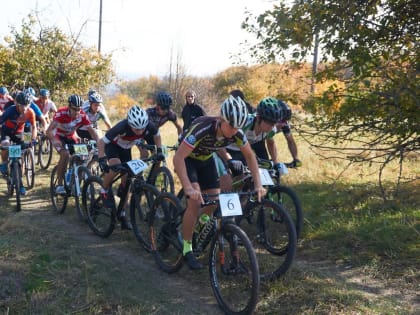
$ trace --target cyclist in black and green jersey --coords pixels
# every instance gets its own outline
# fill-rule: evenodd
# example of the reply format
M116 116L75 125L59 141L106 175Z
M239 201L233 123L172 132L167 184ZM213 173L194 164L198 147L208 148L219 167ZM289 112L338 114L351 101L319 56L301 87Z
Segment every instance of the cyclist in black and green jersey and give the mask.
M220 193L219 180L212 153L218 151L226 163L230 157L224 148L234 142L240 149L253 175L255 182L255 187L259 201L265 194L266 190L262 187L258 169L258 165L249 143L241 129L245 123L248 115L246 104L239 98L230 96L222 103L220 117L204 116L195 119L190 128L183 133L181 143L173 158L175 170L181 182L185 195L189 197L187 201L187 208L184 215L182 231L183 237L183 252L185 260L191 269L202 269L202 265L194 256L192 252L192 233L198 217L200 205L203 201L201 193L215 194ZM214 208L207 211L209 215Z
M282 112L277 99L272 97L266 97L258 104L256 112L248 115L245 124L242 129L246 136L252 148L254 143L262 142L267 145L272 160L273 160L275 167L279 166L277 158L277 148L274 140L277 130L275 125L282 117ZM236 176L242 174L243 168L243 164L246 163L245 159L239 147L235 144L231 144L226 148L227 152L231 155L232 159L229 164L232 175ZM231 190L232 179L225 164L218 162L219 170L221 189L227 191ZM266 157L260 156L258 152L254 150L257 157L267 159Z

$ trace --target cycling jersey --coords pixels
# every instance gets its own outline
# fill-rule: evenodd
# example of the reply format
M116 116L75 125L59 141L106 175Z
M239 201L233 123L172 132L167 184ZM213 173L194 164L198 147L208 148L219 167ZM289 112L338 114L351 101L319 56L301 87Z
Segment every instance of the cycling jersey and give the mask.
M197 117L188 130L183 133L181 137L183 142L189 147L193 149L189 157L202 161L210 159L212 157L212 153L217 151L233 143L234 143L239 147L241 147L247 143L247 138L241 129L231 138L224 138L226 137L217 138L217 129L220 124L220 118L208 116Z
M247 139L251 145L255 143L259 142L265 139L272 139L275 135L277 131L276 127L273 127L273 129L267 133L260 132L258 135L255 132L255 128L257 121L257 115L258 114L254 113L252 114L248 114L247 119L245 125L242 129L245 134ZM240 148L234 144L232 144L227 147L227 149L234 151L240 151Z
M109 120L104 107L102 104L100 104L97 112L93 113L91 110L90 103L88 102L83 104L82 109L87 115L87 116L90 121L93 128L98 129L98 121L102 119L103 120ZM80 130L87 130L87 126L83 126L78 129Z
M278 132L282 131L285 136L291 134L291 129L290 125L288 121L283 121L285 122L281 122L276 125L277 129L277 133Z
M199 105L194 103L192 104L188 104L188 103L184 105L181 115L184 123L183 128L184 131L188 129L193 121L197 118L203 116L205 116L205 112L203 108Z
M0 99L0 113L6 109L5 106L7 104L10 102L13 102L13 98L8 94L1 96Z
M89 126L90 122L85 112L80 111L74 119L70 115L68 107L64 107L57 110L52 120L57 122L56 135L60 137L64 137L71 138L75 133L76 129L82 126Z
M149 121L149 122L144 131L142 135L136 135L132 130L126 118L118 123L113 127L107 131L105 135L102 139L106 145L111 142L118 145L122 148L126 149L130 149L136 142L136 140L145 138L147 136L152 136L159 135L159 131L155 125Z
M5 112L0 117L0 124L2 124L2 133L15 134L24 132L24 126L26 121L30 121L29 122L31 126L35 126L35 115L34 111L30 108L26 108L25 113L19 113L16 104L7 108Z
M39 99L35 101L35 103L40 109L43 114L47 116L50 111L56 112L57 110L57 108L55 104L52 100L48 99L44 100L40 98Z
M175 112L172 110L170 108L165 116L160 116L156 110L155 108L147 108L146 111L148 115L150 121L155 124L158 129L168 121L176 122L177 120L177 116Z

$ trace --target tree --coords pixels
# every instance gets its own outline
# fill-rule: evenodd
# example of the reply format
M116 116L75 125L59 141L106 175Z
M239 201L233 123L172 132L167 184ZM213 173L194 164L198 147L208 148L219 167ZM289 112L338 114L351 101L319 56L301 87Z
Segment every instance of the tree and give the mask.
M413 0L377 0L361 1L339 0L323 0L305 1L294 1L289 7L284 1L255 18L249 13L242 27L257 36L258 42L250 51L253 56L265 62L291 57L295 62L303 62L312 54L316 39L318 40L322 65L315 78L317 83L332 82L325 90L313 94L306 103L314 115L307 125L314 128L313 132L308 131L303 135L318 136L306 138L320 149L336 150L337 156L343 158L351 158L351 162L358 161L367 161L380 164L379 178L380 184L383 169L393 160L398 160L400 164L399 182L405 156L409 153L420 149L419 127L420 115L418 70L419 60L418 38L420 25L418 21L418 3ZM350 140L351 146L339 145ZM312 139L322 139L315 144ZM334 142L334 147L328 144Z
M31 85L34 89L47 88L52 92L56 101L64 100L71 93L85 94L91 86L99 87L110 83L113 77L111 55L99 54L95 48L87 48L82 46L77 39L66 35L56 27L44 27L40 22L37 28L35 16L29 15L27 19L23 21L21 30L11 28L11 34L6 37L7 46L0 46L0 81L11 88L22 89Z

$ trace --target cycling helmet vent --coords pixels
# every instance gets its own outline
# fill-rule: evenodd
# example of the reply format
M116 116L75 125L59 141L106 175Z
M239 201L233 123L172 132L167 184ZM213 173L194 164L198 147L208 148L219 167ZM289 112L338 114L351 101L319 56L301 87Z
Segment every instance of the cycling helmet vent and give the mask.
M81 108L83 101L82 97L76 94L72 94L68 99L68 102L70 107L79 108Z
M221 114L222 118L228 122L232 127L237 128L242 128L245 124L247 120L248 110L247 112L247 107L244 101L239 97L235 97L231 95L222 103L221 110Z
M128 123L132 128L139 129L145 129L148 124L148 115L146 111L141 108L137 105L133 105L130 109L127 116L128 122Z

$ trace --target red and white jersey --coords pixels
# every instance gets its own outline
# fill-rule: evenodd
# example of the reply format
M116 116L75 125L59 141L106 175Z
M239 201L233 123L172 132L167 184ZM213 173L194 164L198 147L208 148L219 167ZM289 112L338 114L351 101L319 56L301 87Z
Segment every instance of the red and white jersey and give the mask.
M9 94L5 94L5 95L2 96L4 97L0 97L0 111L1 113L4 109L4 107L8 102L13 101L13 99Z
M40 98L34 103L36 103L44 115L48 115L48 114L50 111L55 112L57 111L57 108L55 104L52 100L48 99L44 101Z
M80 126L90 125L91 123L84 111L80 111L75 118L70 118L69 107L65 107L58 109L53 118L53 122L54 121L58 123L56 130L56 135L58 136L70 138Z

